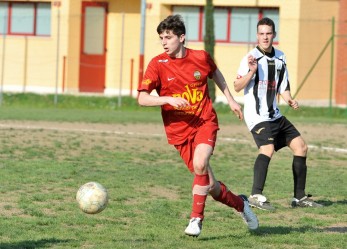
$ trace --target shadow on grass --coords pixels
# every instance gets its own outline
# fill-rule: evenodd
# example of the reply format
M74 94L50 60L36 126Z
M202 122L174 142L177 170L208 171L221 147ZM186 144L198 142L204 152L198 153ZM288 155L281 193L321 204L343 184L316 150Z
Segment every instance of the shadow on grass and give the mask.
M294 233L304 233L312 231L317 232L317 228L316 227L306 226L296 228L287 226L260 226L257 230L253 231L250 231L253 235L260 236L272 234L270 235L282 235Z
M240 237L236 236L228 235L224 235L222 236L209 236L198 238L191 237L189 236L185 236L185 237L190 239L191 238L196 240L207 241L218 240L223 239L227 239L231 237L236 238L241 238L241 235Z
M345 227L334 227L320 228L309 226L305 226L297 228L282 226L276 226L272 227L268 226L263 226L265 227L260 227L256 230L254 231L250 231L251 234L255 236L274 235L285 235L293 233L298 233L302 234L308 232L324 232L341 233L345 233L347 232L347 228ZM221 236L210 236L199 238L194 238L192 239L207 241L224 239L232 237L236 238L239 236L223 235ZM188 238L192 238L193 237L189 237L185 236Z
M320 230L323 232L338 233L347 233L347 227L342 227L335 226L331 227L327 227Z
M294 233L305 233L311 231L315 231L316 233L319 229L309 226L307 226L296 228L291 227L287 226L260 226L257 230L249 231L251 235L255 236L274 235L284 235ZM221 236L212 236L201 238L198 239L208 241L213 240L217 240L225 238L229 238L232 236L230 235L225 235Z
M341 205L347 205L347 200L336 201L324 200L320 200L316 202L325 206L330 206L334 204Z
M36 240L37 241L31 240L23 241L11 243L0 243L0 248L3 249L31 249L48 248L55 244L67 243L70 240L62 240L51 238L52 239L48 239Z

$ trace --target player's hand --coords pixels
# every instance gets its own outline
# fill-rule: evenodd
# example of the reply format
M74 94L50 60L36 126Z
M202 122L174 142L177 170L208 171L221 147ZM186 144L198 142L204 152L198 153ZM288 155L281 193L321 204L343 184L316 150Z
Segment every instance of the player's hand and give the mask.
M297 101L295 100L288 100L288 105L294 109L295 110L299 109L299 105Z
M189 103L186 99L178 97L170 97L168 101L168 105L169 104L174 107L179 108L183 108L191 105Z
M256 58L251 55L249 55L248 58L248 64L250 71L252 71L254 74L257 70L257 68L258 66Z
M239 120L243 120L243 115L241 106L237 103L235 102L231 104L230 103L230 107L233 112Z

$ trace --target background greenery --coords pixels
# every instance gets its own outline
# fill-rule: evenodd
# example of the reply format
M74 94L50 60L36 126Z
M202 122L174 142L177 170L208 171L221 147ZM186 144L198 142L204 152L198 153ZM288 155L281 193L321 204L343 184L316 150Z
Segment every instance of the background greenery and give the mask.
M57 97L58 103L54 104L54 95L20 94L4 94L2 104L0 108L1 119L43 120L60 121L69 121L76 122L80 121L93 122L119 123L130 122L156 122L161 121L159 107L150 107L144 108L139 106L135 98L129 97L122 97L120 102L116 97L60 95ZM347 108L331 107L315 107L301 106L298 112L284 106L281 106L282 113L296 121L330 123L347 123ZM214 105L219 117L221 123L237 122L239 121L230 115L230 108L226 105L222 103L216 103Z

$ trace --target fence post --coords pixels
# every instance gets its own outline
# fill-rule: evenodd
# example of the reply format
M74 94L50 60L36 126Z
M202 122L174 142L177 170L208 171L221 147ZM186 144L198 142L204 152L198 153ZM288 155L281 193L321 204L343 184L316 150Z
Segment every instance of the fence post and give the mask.
M335 19L336 18L332 17L332 27L331 44L331 57L330 74L330 88L329 105L329 109L331 115L332 113L332 97L333 79L334 61L334 45L335 27Z
M57 105L58 99L58 88L59 70L59 63L60 45L60 9L60 4L56 6L58 7L57 11L57 38L56 57L56 69L55 90L54 101L54 105Z
M5 47L7 27L6 25L7 23L7 17L8 16L4 15L3 39L2 54L2 59L1 76L0 94L0 106L2 105L3 95L3 87L4 79L5 61Z
M121 41L120 62L120 78L119 89L118 104L118 108L120 108L122 103L122 89L123 73L122 74L123 68L123 63L124 45L124 23L125 15L123 11L122 16L122 26L121 37Z

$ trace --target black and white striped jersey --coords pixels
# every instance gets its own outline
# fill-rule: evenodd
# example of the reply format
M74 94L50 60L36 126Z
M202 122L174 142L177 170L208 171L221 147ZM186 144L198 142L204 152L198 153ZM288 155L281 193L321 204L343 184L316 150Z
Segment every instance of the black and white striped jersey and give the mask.
M257 124L261 122L275 120L282 116L282 115L277 105L277 95L282 93L287 90L290 90L290 86L288 76L288 72L286 66L286 59L284 53L278 49L272 48L271 53L264 52L261 48L257 47L252 50L242 59L238 72L238 78L241 78L249 72L248 61L248 55L250 54L257 59L258 65L258 70L249 83L244 89L244 118L249 130L251 130Z

